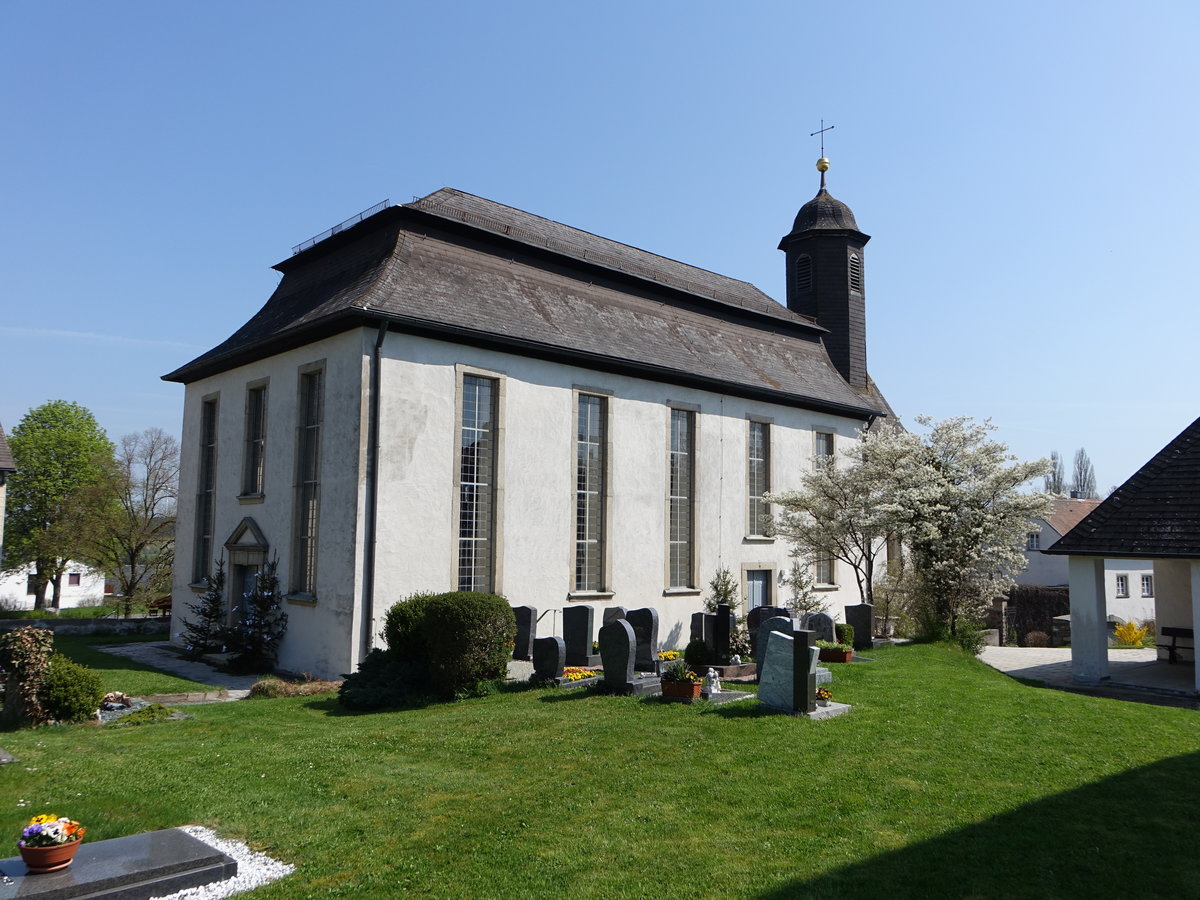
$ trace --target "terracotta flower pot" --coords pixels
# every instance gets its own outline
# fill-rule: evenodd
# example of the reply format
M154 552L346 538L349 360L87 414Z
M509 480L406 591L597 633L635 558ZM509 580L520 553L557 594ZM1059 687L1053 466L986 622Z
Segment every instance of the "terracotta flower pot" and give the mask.
M682 682L669 682L665 681L661 684L663 697L682 698L699 698L702 686L699 682L686 681Z
M46 847L18 847L20 854L30 874L41 874L55 871L65 868L70 865L83 840L77 840L62 844Z
M845 651L829 648L819 648L819 661L826 662L848 663L852 661L853 651Z

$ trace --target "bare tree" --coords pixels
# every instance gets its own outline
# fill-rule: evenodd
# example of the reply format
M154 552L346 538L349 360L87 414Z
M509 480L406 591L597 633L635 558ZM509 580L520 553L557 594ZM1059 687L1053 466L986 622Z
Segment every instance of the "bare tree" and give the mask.
M1077 451L1074 458L1073 477L1071 488L1074 496L1080 499L1098 499L1094 469L1085 449L1081 447Z
M122 438L112 461L106 468L102 479L85 492L86 524L85 561L114 578L125 616L129 616L135 604L146 602L169 593L174 559L174 529L179 470L179 449L175 438L158 428L150 428L139 434L129 434Z
M1044 489L1047 494L1060 495L1066 495L1066 487L1065 464L1058 451L1054 449L1050 455L1050 471L1044 479Z

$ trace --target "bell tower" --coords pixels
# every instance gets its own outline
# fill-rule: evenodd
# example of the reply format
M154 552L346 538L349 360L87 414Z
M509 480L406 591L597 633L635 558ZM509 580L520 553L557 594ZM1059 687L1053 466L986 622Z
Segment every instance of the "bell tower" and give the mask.
M862 389L867 383L865 322L865 271L864 248L870 237L860 231L850 208L830 195L825 184L830 161L823 156L816 162L820 175L820 187L816 196L800 208L791 231L780 242L779 249L785 252L787 307L797 313L814 318L829 333L822 339L829 357L842 376L851 386Z

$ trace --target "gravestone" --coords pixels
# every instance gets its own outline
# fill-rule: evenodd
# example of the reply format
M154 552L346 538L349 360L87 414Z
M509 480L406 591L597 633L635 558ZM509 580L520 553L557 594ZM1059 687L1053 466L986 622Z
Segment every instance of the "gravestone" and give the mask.
M853 646L855 650L869 650L873 648L873 640L872 640L874 621L873 605L862 603L845 607L845 613L846 623L854 627L854 641Z
M616 619L624 619L627 615L627 611L625 607L621 606L607 608L603 611L602 620L602 624L607 624Z
M589 667L599 665L599 656L593 649L594 609L589 604L565 607L563 613L563 636L566 647L566 665Z
M804 626L815 633L814 640L830 642L836 642L836 637L833 618L824 612L811 613Z
M708 650L710 660L716 661L714 632L716 618L715 614L703 612L692 613L691 624L691 640L703 640Z
M536 637L537 611L534 606L515 606L514 610L517 626L513 658L517 660L532 660L534 641Z
M533 654L534 679L546 681L562 677L565 664L566 654L565 642L560 636L539 638L534 641Z
M726 604L719 604L714 619L713 631L714 635L714 656L717 663L723 665L729 663L731 638L736 629L736 618L730 606Z
M770 707L788 712L808 714L816 710L816 666L818 651L811 643L812 632L802 629L790 634L774 630L766 634L765 672L760 679L758 699Z
M644 608L627 611L626 618L633 630L636 639L635 670L642 672L659 673L658 646L658 632L659 624L657 611L653 608Z
M753 642L753 636L763 622L770 618L779 617L786 617L791 615L787 609L775 606L761 606L751 609L747 615L747 627Z
M764 620L760 623L757 635L757 642L754 649L758 675L760 682L768 665L766 653L767 642L772 631L790 635L799 628L798 620L784 616L776 616Z

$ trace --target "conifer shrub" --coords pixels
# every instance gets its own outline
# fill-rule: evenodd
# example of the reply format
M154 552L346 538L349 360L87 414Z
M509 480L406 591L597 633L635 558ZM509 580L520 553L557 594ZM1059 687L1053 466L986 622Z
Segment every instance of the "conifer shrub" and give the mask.
M338 689L338 701L344 708L356 710L368 710L407 705L426 696L430 690L427 669L412 662L398 657L392 651L377 648L371 651L359 664L357 672L346 675Z
M1049 647L1050 643L1049 637L1045 632L1039 631L1030 631L1025 636L1024 646L1036 648Z
M96 713L104 696L101 677L98 673L74 662L64 655L56 653L51 656L39 692L41 703L49 718L62 722L78 722L87 720Z
M224 644L225 616L224 591L226 582L225 563L223 558L218 560L214 574L202 577L206 588L195 604L185 604L193 616L184 623L183 639L185 644L185 657L192 660L198 660L207 653L220 652Z
M690 642L685 649L684 654L684 660L691 668L706 668L712 664L712 654L706 642L701 639L697 639Z
M837 642L843 644L854 646L855 629L852 625L841 623L843 624L835 624L835 633L837 637Z
M425 601L421 632L428 657L428 666L431 688L442 699L456 698L478 691L481 683L504 678L512 652L511 642L516 630L515 613L505 598L494 594L471 592L453 592L430 597Z

